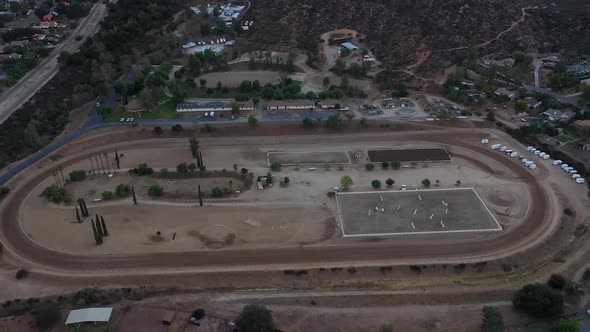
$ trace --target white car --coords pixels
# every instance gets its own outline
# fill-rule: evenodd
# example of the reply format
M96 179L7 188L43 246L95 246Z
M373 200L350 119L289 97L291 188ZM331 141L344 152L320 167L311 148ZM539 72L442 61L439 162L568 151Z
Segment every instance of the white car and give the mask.
M585 180L584 179L580 177L581 178L576 178L576 183L580 184L584 184L585 182Z
M124 122L127 120L124 118L120 118L120 122Z
M560 160L555 160L554 162L553 160L553 165L558 166L562 164L562 161Z
M572 178L575 179L582 177L580 175L576 173L577 174L572 174Z

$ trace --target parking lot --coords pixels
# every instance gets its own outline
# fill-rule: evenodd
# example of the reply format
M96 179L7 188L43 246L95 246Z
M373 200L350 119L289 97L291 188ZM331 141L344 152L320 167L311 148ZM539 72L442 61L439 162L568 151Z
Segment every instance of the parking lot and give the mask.
M414 234L449 233L495 231L501 231L501 227L472 187L460 189L437 189L404 191L340 193L336 195L340 221L344 236L397 235Z

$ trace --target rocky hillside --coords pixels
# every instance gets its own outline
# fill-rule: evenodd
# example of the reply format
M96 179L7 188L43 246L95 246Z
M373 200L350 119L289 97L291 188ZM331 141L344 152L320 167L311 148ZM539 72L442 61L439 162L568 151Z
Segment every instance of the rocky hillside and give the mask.
M566 46L582 48L574 42L589 38L588 25L583 18L590 16L580 8L588 8L574 0L563 0L563 5L547 5L545 9L529 9L523 23L518 23L514 29L508 30L512 23L523 18L523 8L541 5L540 1L525 0L315 0L252 0L252 7L246 18L254 20L256 25L249 37L250 42L268 45L280 45L316 53L320 33L340 28L351 28L367 35L365 42L383 62L386 70L396 70L415 63L419 52L432 51L427 61L418 68L418 72L431 73L464 56L468 47L495 40L484 47L483 54L501 51L542 49L546 51ZM560 35L566 32L568 36L564 38ZM586 40L585 47L589 47L590 43Z

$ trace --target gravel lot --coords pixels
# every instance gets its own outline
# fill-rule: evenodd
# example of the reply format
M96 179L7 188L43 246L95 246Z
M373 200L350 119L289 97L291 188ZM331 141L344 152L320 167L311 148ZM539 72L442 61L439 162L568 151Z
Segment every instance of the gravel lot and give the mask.
M369 150L368 155L371 162L388 162L397 160L402 162L419 161L451 161L450 157L447 151L443 148L435 148L431 149L423 149L383 150Z
M283 165L292 165L299 163L302 165L321 165L325 163L338 164L348 164L351 162L346 151L334 151L332 152L269 152L268 155L269 163L277 162Z

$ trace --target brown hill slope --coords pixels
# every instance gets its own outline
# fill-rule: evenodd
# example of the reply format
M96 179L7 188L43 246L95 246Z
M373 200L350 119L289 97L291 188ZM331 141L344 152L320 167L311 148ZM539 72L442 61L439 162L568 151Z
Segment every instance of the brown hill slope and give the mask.
M416 62L418 53L429 52L428 60L415 70L425 73L431 73L465 55L467 48L476 45L485 45L483 53L503 51L535 49L552 50L565 46L574 47L576 39L589 38L584 32L582 5L576 5L574 0L563 0L564 6L549 6L545 9L533 8L540 1L526 0L321 0L253 0L247 19L255 20L255 28L249 38L252 42L268 45L280 45L316 53L320 33L340 28L351 28L367 35L365 43L383 61L385 70L389 71L403 68ZM558 37L564 30L570 33L566 39Z

